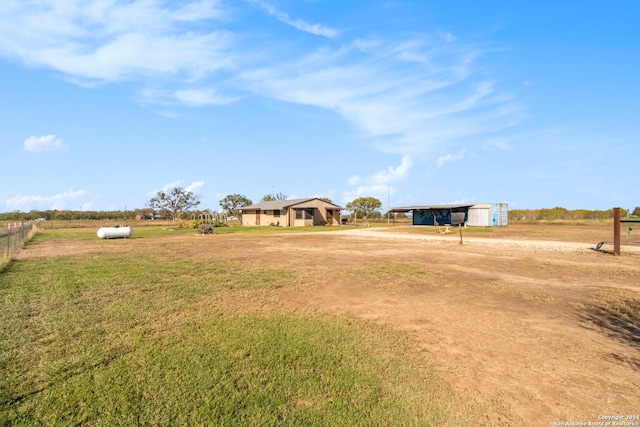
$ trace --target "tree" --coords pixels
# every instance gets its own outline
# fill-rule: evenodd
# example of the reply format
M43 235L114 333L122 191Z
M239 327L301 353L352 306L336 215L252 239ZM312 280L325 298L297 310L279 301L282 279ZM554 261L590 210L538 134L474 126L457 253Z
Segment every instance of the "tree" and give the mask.
M632 215L636 216L640 216L640 206L636 206L638 207L635 207L632 213Z
M240 212L240 208L254 204L252 201L243 195L237 194L231 194L222 199L219 203L224 212L229 216L234 216L238 218L242 225L242 217Z
M359 212L361 212L364 219L367 219L367 217L371 217L373 213L377 211L382 205L381 201L376 198L372 197L360 197L347 204L346 208L354 211L357 217Z
M152 209L171 213L174 224L179 219L184 212L200 204L199 198L190 191L188 191L180 187L176 187L167 192L163 191L159 191L155 197L151 198L147 204Z
M282 193L272 194L271 193L264 196L263 195L262 201L279 201L286 200L287 198L287 196Z

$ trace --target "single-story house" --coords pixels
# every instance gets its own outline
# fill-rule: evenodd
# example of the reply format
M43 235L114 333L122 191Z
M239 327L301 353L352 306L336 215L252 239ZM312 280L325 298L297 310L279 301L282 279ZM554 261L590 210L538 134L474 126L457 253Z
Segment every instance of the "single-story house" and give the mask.
M162 216L158 214L148 213L145 213L141 214L137 214L135 217L136 220L161 220Z
M342 207L318 198L264 201L260 203L240 208L242 219L242 224L251 226L260 225L268 226L270 225L287 227L292 226L317 226L332 225L336 226L340 225L341 211Z
M431 205L399 207L390 209L390 212L400 212L404 213L411 212L413 225L421 225L440 226L447 225L456 226L460 225L477 226L506 226L508 222L508 205L505 203L496 203L492 204L464 205L463 204L453 205Z

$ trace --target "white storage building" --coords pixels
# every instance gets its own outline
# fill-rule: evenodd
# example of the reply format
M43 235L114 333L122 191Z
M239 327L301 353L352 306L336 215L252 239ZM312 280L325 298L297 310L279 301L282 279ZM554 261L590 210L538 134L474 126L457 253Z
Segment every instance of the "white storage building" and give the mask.
M467 224L469 226L504 226L508 225L508 203L493 203L491 204L479 204L471 206L468 211Z

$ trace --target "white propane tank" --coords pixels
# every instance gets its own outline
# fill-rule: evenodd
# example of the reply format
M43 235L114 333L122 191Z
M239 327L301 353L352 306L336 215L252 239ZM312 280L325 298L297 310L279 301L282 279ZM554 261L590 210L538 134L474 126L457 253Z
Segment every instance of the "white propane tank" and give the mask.
M132 228L127 226L128 227L101 227L97 232L97 236L102 239L122 238L126 238L131 237L133 232Z

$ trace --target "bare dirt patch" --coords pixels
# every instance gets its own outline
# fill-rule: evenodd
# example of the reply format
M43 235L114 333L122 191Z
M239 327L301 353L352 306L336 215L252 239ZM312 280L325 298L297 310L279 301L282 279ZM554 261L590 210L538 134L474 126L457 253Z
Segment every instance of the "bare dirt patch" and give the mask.
M640 250L623 246L623 256L615 257L590 249L611 235L607 227L511 226L489 233L466 236L461 246L457 235L431 235L405 228L348 230L326 233L277 234L253 236L238 234L208 236L180 235L107 242L55 241L27 248L20 257L50 256L61 247L63 256L98 250L123 250L140 257L149 251L167 252L178 258L229 259L243 262L249 268L277 268L300 272L305 282L270 290L257 303L275 310L309 310L348 315L391 326L410 335L416 344L416 354L435 362L439 374L450 382L461 396L490 406L488 424L543 425L569 421L597 421L599 415L639 414L640 410L640 331L632 310L640 310ZM251 298L238 302L239 306L253 303Z

